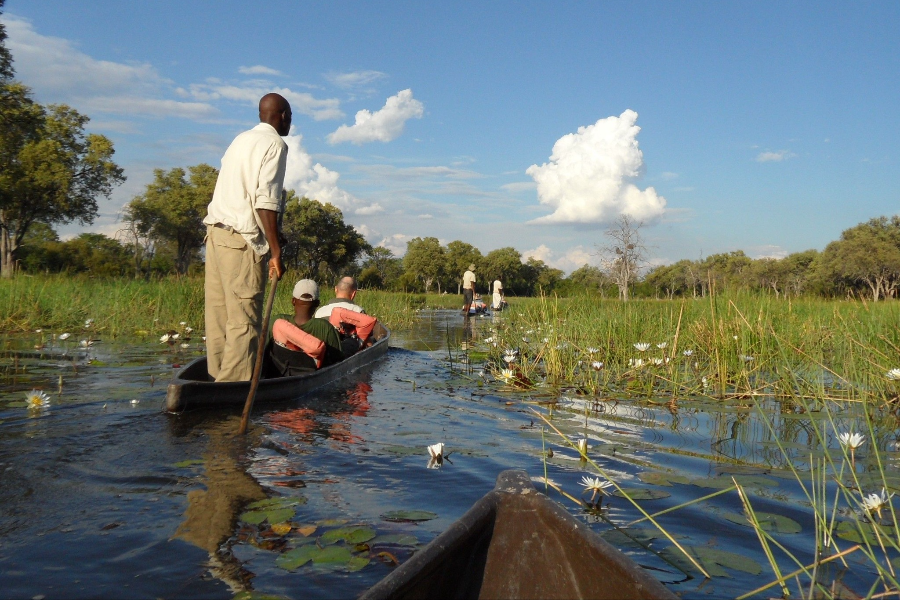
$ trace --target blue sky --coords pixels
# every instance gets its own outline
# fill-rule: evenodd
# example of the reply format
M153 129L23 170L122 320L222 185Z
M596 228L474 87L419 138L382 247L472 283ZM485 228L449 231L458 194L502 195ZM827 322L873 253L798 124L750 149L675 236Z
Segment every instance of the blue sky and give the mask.
M900 98L900 3L651 2L519 3L304 3L271 1L263 9L247 2L92 2L7 0L4 17L18 75L41 102L66 102L92 117L89 129L111 137L127 176L90 230L114 234L119 210L151 180L152 170L207 162L216 166L233 135L255 124L257 99L264 91L281 90L292 102L294 117L289 184L312 197L333 202L372 242L402 253L407 239L421 235L470 242L485 252L509 245L567 271L592 261L607 225L625 211L640 218L655 263L742 249L755 258L823 247L844 229L870 218L898 213L898 106Z

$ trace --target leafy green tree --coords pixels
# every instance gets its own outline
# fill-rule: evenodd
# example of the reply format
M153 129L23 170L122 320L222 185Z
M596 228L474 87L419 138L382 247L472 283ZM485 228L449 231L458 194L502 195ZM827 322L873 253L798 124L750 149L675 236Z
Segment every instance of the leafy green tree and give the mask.
M445 273L446 258L444 249L437 238L433 237L421 238L417 237L407 242L407 251L403 260L404 270L412 275L423 284L426 294L433 283L437 283L437 292L441 293L440 279Z
M581 295L593 293L602 293L604 286L608 285L608 281L600 268L585 264L560 282L557 287L557 293L564 296L568 296Z
M143 238L149 241L142 249L135 243L136 266L140 268L142 256L151 245L163 241L172 241L175 246L175 269L180 274L185 274L199 253L205 234L205 227L202 222L215 187L218 171L207 163L189 167L187 172L179 167L166 171L162 169L154 169L154 181L148 184L144 193L134 198L126 207L124 219L129 230L133 231L132 238L135 242Z
M13 60L10 51L6 47L5 43L7 36L4 23L0 22L0 82L4 83L10 81L14 76ZM6 0L0 0L0 9L2 9ZM0 10L1 15L3 10Z
M871 294L874 301L894 295L900 280L900 216L876 218L843 231L839 240L829 243L822 255L820 266L820 274L840 286L851 288L855 285L864 285Z
M530 256L520 269L520 273L526 285L525 292L528 295L550 294L554 291L562 280L564 275L563 271L548 266L541 260ZM490 281L487 282L489 286Z
M509 295L527 295L533 288L533 282L529 281L524 277L521 253L513 247L503 247L489 252L482 261L481 268L477 274L478 278L478 287L486 290L486 286L496 279L500 279L503 284L504 294Z
M366 252L366 256L362 263L362 267L359 277L359 283L361 287L380 289L389 287L402 273L402 260L394 256L390 250L382 246L370 247Z
M26 126L19 125L3 126L1 133L4 137L0 142L4 174L0 178L0 268L5 278L12 274L18 249L31 226L38 222L49 224L77 222L91 224L98 213L97 196L109 196L114 186L125 180L121 170L112 160L113 144L106 136L85 133L84 127L90 119L67 106L55 105L45 109L31 102L26 88L14 84L3 90L12 103L0 106L0 121L7 123L22 114L28 122Z
M482 255L480 251L472 245L461 241L456 240L447 244L445 255L446 259L446 264L445 268L446 280L445 287L449 288L455 282L458 294L461 294L462 282L462 276L468 268L470 264L476 264L476 270L480 266L482 259Z
M95 276L106 277L121 276L130 270L130 259L127 248L123 247L118 241L102 234L94 233L84 233L64 243L65 269L71 272L82 273L88 273Z
M329 282L348 271L370 247L363 236L351 225L344 222L342 211L329 203L323 203L303 197L297 200L294 191L289 189L282 228L288 243L283 250L283 259L287 267L295 270L300 278L314 278L320 283Z

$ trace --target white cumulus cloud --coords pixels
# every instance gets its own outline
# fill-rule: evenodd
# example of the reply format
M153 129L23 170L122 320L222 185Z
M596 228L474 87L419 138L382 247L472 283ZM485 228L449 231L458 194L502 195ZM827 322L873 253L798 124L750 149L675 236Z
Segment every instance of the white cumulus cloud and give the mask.
M354 126L343 125L327 137L329 143L334 144L349 142L359 145L374 141L388 142L394 140L402 134L406 121L412 118L421 118L424 113L424 105L413 97L412 89L405 89L387 99L384 107L373 113L365 109L361 110L356 113Z
M555 143L548 163L530 166L525 172L535 180L540 202L553 208L555 212L530 222L545 224L601 224L611 222L621 215L626 214L640 220L653 220L665 212L666 200L651 187L641 190L632 181L640 175L643 159L636 137L641 128L635 125L638 114L632 110L627 110L618 117L613 116L599 120L593 125L579 127L577 132L565 135Z
M318 121L341 118L345 115L340 109L340 101L336 99L321 99L305 92L298 92L285 87L275 87L259 82L249 82L239 85L224 83L212 78L205 83L189 85L189 93L193 98L204 101L225 100L248 103L256 107L261 97L270 92L278 93L288 100L291 105L292 112L304 114Z
M322 203L330 203L339 208L346 214L372 215L382 211L382 207L376 203L366 203L338 186L340 174L325 167L319 163L314 163L312 158L302 145L302 135L293 131L284 139L289 148L288 153L284 185L288 189L293 189L299 196L317 200Z
M352 89L367 86L386 77L384 73L373 70L363 70L346 73L330 73L325 75L326 79L338 87L345 89Z
M393 234L382 239L377 245L378 246L384 247L391 251L394 256L400 257L404 255L407 249L407 242L412 239L412 236L403 234Z

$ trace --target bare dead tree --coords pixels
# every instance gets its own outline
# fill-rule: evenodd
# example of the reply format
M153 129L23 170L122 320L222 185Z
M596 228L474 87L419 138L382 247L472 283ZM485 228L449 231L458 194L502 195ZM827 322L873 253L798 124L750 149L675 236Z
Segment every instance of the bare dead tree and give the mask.
M149 274L149 269L156 252L156 240L152 238L146 228L127 208L121 216L123 227L116 232L115 239L124 245L132 248L135 271L135 278L139 278L142 273Z
M647 263L647 249L640 234L640 229L643 225L643 221L636 221L627 215L623 214L603 233L610 241L605 246L598 246L602 268L609 277L618 287L620 300L627 301L629 297L629 288L637 279L641 270Z

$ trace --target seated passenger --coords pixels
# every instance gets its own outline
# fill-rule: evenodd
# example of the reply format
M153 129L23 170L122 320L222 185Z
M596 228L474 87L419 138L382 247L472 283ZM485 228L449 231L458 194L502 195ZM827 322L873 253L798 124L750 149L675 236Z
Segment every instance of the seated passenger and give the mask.
M329 320L340 335L344 357L352 356L361 349L369 346L374 340L372 335L378 323L376 318L341 307L336 307L332 310Z
M332 311L335 307L341 307L359 313L365 314L363 308L353 302L357 292L357 284L354 278L349 276L339 279L335 288L335 297L327 303L316 310L315 317L318 318L328 319Z
M318 285L308 278L300 281L294 286L292 302L294 309L294 316L281 315L273 323L269 345L266 352L270 367L267 371L267 376L286 376L297 375L339 362L343 359L340 337L334 327L327 320L312 317L313 313L319 303Z

